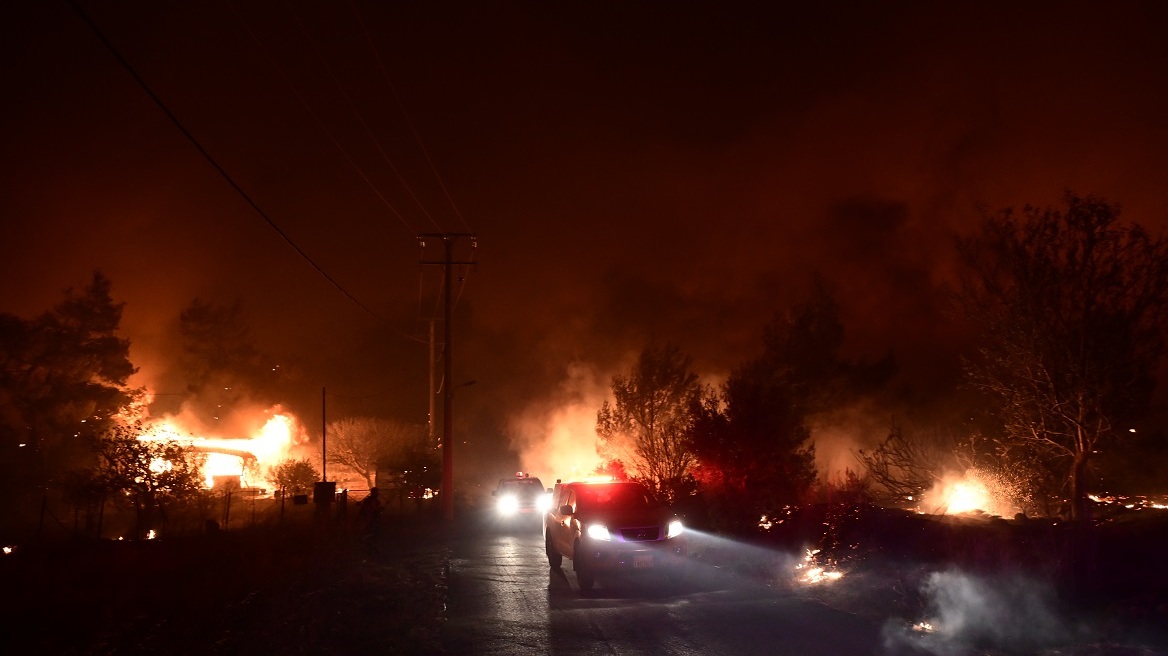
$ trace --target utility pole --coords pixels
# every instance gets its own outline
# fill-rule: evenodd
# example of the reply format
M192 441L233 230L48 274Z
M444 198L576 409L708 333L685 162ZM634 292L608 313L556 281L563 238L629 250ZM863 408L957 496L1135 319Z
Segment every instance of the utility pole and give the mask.
M322 425L322 482L327 482L327 430L326 407L326 387L322 386L321 402L322 408L322 413L321 417Z
M316 515L319 520L324 520L328 518L331 505L335 498L335 482L329 482L327 478L327 428L326 405L326 387L322 386L321 393L321 415L322 437L321 451L322 463L322 479L314 484L314 501L317 511Z
M443 265L444 326L443 357L443 428L442 451L443 460L441 489L440 493L443 518L448 521L454 518L453 448L454 450L453 427L453 376L452 353L453 265L472 265L474 260L458 261L454 259L454 244L461 239L469 240L472 248L478 247L475 234L461 233L430 233L418 235L418 240L423 252L422 265ZM427 260L424 256L427 239L442 239L444 244L444 256L442 260Z
M429 378L428 431L428 441L427 443L429 447L436 447L437 443L435 437L435 398L436 394L434 365L435 361L435 339L434 328L435 320L432 316L429 320Z

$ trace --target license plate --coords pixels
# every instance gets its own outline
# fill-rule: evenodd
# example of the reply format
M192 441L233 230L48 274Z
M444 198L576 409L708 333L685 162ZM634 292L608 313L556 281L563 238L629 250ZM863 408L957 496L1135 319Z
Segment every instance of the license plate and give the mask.
M649 554L644 555L634 555L633 562L633 568L649 568L653 567L653 557Z

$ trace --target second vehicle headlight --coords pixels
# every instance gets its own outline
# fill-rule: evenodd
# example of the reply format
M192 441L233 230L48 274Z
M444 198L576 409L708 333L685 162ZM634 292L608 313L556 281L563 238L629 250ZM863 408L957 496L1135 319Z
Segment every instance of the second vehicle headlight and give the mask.
M511 515L517 513L519 504L517 496L511 495L507 495L499 498L497 502L497 511L503 515Z
M674 520L669 523L667 529L667 539L679 536L683 531L683 526L681 520Z

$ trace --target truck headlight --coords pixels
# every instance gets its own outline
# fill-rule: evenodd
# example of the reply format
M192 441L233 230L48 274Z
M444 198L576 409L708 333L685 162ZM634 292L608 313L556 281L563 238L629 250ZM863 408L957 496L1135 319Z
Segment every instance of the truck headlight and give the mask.
M552 494L545 493L537 497L536 505L538 510L542 513L546 513L551 509L552 503Z
M675 520L668 523L666 539L670 539L679 536L683 531L683 526L681 520Z
M587 527L586 532L587 536L595 540L610 541L611 537L609 531L606 526L598 524L592 524Z

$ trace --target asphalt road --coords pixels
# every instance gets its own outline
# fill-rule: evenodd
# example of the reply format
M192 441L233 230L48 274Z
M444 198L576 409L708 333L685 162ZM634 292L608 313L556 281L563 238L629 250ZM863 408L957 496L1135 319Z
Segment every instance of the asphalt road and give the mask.
M710 567L697 568L688 582L676 586L659 577L598 579L595 589L582 595L568 559L560 570L551 570L545 557L539 526L532 524L522 527L479 526L462 531L451 542L445 652L452 654L548 654L561 655L644 654L709 656L755 654L831 656L885 653L880 648L880 627L870 621Z

